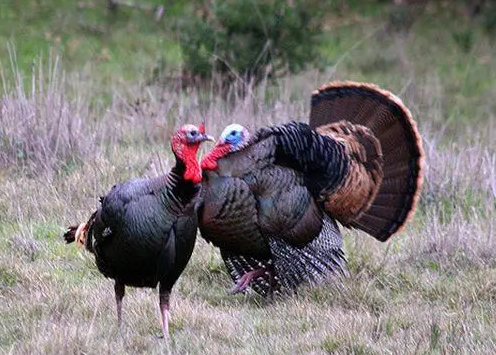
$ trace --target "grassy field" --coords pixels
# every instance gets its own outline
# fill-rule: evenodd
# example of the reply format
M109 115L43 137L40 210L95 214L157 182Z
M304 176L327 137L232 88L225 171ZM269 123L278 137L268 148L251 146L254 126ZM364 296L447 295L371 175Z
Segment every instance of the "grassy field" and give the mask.
M0 19L0 61L3 74L0 119L0 353L11 354L381 354L496 354L496 100L496 50L491 39L478 23L440 6L424 8L423 16L406 28L397 28L381 7L330 15L325 35L329 38L322 50L329 63L324 73L313 70L264 85L244 98L233 98L232 108L212 93L192 90L184 94L170 86L143 85L163 57L175 68L181 63L174 34L139 11L126 10L120 19L109 21L90 0L81 11L74 11L75 2L61 0L56 11L45 1L22 0L3 4ZM230 281L217 251L199 238L191 261L173 291L171 313L171 338L168 343L156 337L160 333L158 294L153 290L130 289L124 300L123 327L117 331L113 283L98 272L90 254L62 242L64 226L85 220L96 206L96 200L116 182L139 176L154 176L171 165L169 134L182 122L198 123L206 117L208 131L217 136L227 123L240 122L252 127L308 117L310 92L317 86L335 78L373 82L400 95L420 125L427 157L425 183L417 213L407 229L384 245L359 232L344 230L350 278L311 289L302 289L297 296L269 303L253 295L228 296ZM108 23L109 29L103 34L97 30ZM58 50L52 52L42 47L56 45Z

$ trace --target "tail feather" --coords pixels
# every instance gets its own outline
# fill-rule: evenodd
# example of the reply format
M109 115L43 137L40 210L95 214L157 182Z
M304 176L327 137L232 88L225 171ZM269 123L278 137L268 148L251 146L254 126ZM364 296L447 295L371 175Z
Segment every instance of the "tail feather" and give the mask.
M63 237L67 244L75 242L77 247L81 247L86 246L87 249L90 250L88 242L91 242L89 233L91 230L96 216L96 212L94 212L86 223L82 223L77 226L69 226L67 230L64 234Z
M367 128L379 142L382 160L382 179L375 194L370 194L371 200L369 204L357 214L344 221L346 226L358 228L370 234L379 240L384 241L403 227L415 210L423 180L423 166L424 154L419 132L410 112L404 105L401 100L391 93L371 84L348 82L336 82L321 87L313 93L310 120L310 128L321 130L330 125L345 121L357 126L362 126ZM370 143L368 147L364 145L366 151L370 151Z
M408 172L412 169L409 165L407 165L400 161L401 162L392 163L389 165L387 178L383 179L383 181L387 181L393 178L407 176Z
M63 236L63 237L67 244L75 242L75 240L76 230L77 230L79 226L69 226Z

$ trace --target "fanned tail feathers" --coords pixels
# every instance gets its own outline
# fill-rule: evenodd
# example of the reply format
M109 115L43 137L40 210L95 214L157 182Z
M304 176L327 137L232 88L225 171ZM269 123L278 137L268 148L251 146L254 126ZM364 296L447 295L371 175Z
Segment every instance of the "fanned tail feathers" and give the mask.
M350 213L344 216L335 216L345 225L361 229L381 241L385 241L404 226L415 210L423 180L423 163L424 155L420 134L410 112L398 97L372 84L349 82L337 82L322 86L313 93L309 126L325 135L335 136L348 141L348 148L357 148L356 142L362 145L355 153L365 150L365 160L356 153L355 166L351 165L350 172L343 184L346 188L342 191L337 190L333 192L349 199L348 192L368 184L369 191L364 199L356 201L366 201L366 203L358 203L358 208L352 209ZM373 165L380 162L382 172ZM364 173L368 174L369 179L364 179ZM368 137L369 131L375 139ZM349 123L356 128L350 129ZM333 217L333 211L327 211ZM341 196L335 196L331 198L337 199ZM378 142L379 150L374 140ZM327 207L334 205L330 202ZM366 166L370 162L375 164Z

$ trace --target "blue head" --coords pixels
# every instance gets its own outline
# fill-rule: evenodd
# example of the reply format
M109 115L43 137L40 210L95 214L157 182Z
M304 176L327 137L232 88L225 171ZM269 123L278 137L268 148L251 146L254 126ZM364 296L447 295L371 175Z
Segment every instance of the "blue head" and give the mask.
M221 134L219 140L218 144L224 144L229 146L229 151L232 152L240 150L241 148L245 146L249 139L250 135L247 129L241 125L237 124L231 124L226 127Z
M201 163L201 168L204 170L215 170L218 166L217 160L222 158L227 154L241 150L249 141L250 134L246 128L238 124L231 124L224 129L215 147L204 158Z

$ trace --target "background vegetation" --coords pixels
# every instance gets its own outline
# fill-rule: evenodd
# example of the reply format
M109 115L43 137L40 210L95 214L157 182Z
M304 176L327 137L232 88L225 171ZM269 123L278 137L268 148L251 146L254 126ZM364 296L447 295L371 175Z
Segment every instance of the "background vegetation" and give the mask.
M192 86L193 68L185 48L187 29L210 17L213 5L230 2L166 2L160 17L160 1L148 0L146 8L118 5L116 10L107 10L103 1L27 0L5 0L0 11L0 66L1 70L0 129L0 354L100 354L104 353L251 354L491 354L496 352L496 279L495 247L496 199L496 55L493 32L494 5L482 0L480 10L463 1L404 1L399 5L386 1L330 1L322 16L322 29L311 39L312 59L288 53L288 59L297 59L296 69L261 75L252 86L243 65L229 59L239 75L220 96L216 89L222 70L213 65L199 86ZM160 333L157 292L130 288L124 301L124 327L117 332L112 282L99 274L89 253L64 245L61 236L66 225L85 220L96 206L97 197L103 194L116 182L139 176L154 176L170 166L169 135L178 124L206 119L209 132L217 135L227 123L240 122L252 127L308 117L310 92L321 83L340 79L373 82L398 94L411 109L420 126L427 156L426 179L418 211L406 230L385 245L354 231L344 230L350 278L309 290L303 289L296 297L271 303L252 296L227 296L230 282L217 252L200 238L191 262L173 292L171 319L172 338L168 344L155 336ZM251 59L256 51L250 46L240 46L239 60ZM249 14L244 17L235 11L236 24L241 28L255 18ZM290 22L280 30L293 34ZM262 62L274 68L284 61ZM296 0L288 5L301 6Z

